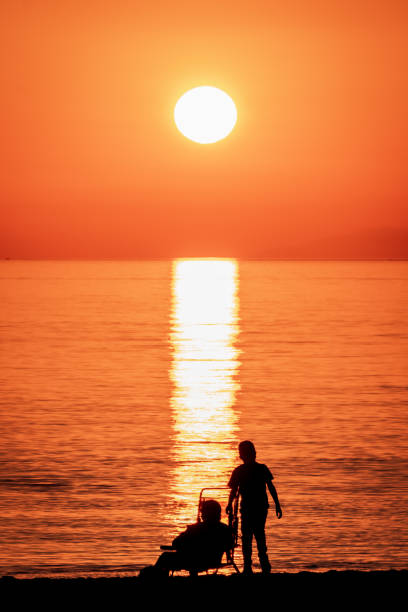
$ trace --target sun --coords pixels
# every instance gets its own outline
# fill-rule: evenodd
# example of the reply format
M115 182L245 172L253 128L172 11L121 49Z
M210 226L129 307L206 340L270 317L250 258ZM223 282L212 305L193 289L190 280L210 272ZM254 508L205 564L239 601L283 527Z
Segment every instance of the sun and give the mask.
M209 86L201 86L189 90L180 97L174 109L174 118L177 128L184 136L193 141L202 144L214 143L226 137L234 128L237 118L237 110L233 100L227 93L215 87Z

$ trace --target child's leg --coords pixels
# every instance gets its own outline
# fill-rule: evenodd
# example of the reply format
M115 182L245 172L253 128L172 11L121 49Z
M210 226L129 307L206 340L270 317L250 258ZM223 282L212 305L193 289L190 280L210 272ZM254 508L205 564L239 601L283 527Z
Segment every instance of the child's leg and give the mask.
M254 521L254 534L257 544L258 554L260 563L263 573L269 573L271 569L270 562L267 553L266 539L265 532L265 526L267 514L267 510L263 512L260 512Z
M252 571L252 549L253 529L251 517L245 514L241 514L242 549L244 562L244 571Z

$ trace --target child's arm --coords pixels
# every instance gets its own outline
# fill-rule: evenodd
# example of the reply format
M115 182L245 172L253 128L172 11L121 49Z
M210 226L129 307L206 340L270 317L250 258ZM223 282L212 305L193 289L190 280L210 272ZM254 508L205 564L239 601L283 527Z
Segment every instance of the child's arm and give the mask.
M238 488L238 486L233 486L231 489L229 496L228 504L226 508L226 513L228 514L232 512L232 503L235 498L237 494Z
M271 480L268 480L267 483L268 488L271 495L275 503L276 510L276 514L278 519L282 518L282 511L278 497L278 495L275 487Z

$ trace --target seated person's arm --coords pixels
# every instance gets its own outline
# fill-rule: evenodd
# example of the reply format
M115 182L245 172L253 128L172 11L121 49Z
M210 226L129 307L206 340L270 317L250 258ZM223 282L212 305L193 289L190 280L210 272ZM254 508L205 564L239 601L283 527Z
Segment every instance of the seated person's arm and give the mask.
M189 538L188 539L187 531L184 531L175 538L172 543L172 548L176 550L180 550Z

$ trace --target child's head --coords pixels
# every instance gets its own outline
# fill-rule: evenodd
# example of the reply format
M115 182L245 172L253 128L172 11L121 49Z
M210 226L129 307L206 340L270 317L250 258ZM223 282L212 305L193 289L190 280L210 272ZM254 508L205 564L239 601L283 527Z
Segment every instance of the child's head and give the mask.
M254 444L250 441L247 440L240 443L238 448L240 457L244 463L255 461L256 457L256 452Z

